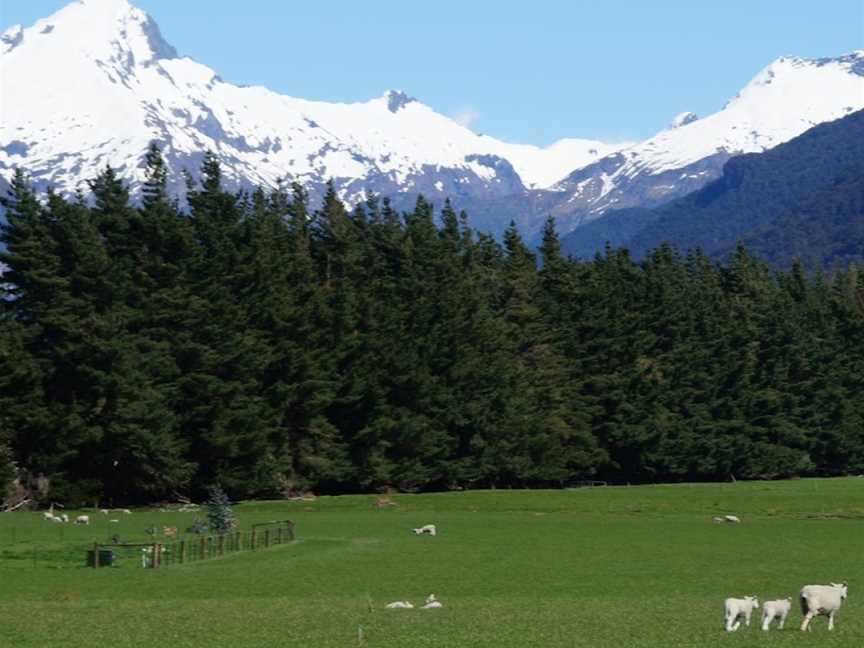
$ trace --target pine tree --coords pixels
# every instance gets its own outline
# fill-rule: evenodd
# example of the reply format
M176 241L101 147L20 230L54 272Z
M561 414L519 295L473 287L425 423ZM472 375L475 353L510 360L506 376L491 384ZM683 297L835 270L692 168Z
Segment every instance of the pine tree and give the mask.
M213 532L219 535L224 535L229 533L235 528L237 523L233 512L229 498L219 485L213 485L208 488L208 499L205 504L209 528Z

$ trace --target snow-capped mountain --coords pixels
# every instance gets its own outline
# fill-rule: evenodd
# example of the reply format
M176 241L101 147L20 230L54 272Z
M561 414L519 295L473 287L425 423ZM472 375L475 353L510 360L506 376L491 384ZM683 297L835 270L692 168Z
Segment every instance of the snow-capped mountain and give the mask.
M833 59L780 58L766 68L719 112L701 119L684 112L653 138L637 144L614 144L582 139L565 139L545 148L510 143L476 133L398 90L366 102L349 104L310 101L281 95L262 87L243 87L224 82L211 68L179 54L163 39L154 20L126 0L79 0L29 27L12 26L0 38L0 189L18 165L28 170L37 185L70 192L111 164L135 187L142 179L143 154L151 140L160 142L173 177L179 181L181 169L197 172L204 150L213 150L222 161L225 178L232 186L275 185L279 179L298 180L315 194L332 178L345 201L356 201L370 191L410 203L418 192L438 202L448 195L471 213L474 224L499 233L513 218L530 237L550 212L559 218L559 229L567 231L616 207L656 205L696 189L718 176L723 163L733 154L765 150L795 137L812 126L864 107L864 51Z
M694 191L720 175L724 163L733 155L765 151L793 139L817 124L835 120L864 107L864 49L839 58L807 59L788 57L779 58L764 69L720 111L701 119L691 112L679 114L669 127L650 139L615 153L576 171L552 188L568 195L566 200L557 206L556 212L579 222L591 221L611 209L637 206L652 207Z
M156 24L147 14L123 0L79 0L28 28L16 26L6 31L0 41L0 71L5 99L0 134L0 173L7 176L14 165L25 166L38 183L49 183L66 191L110 163L133 181L141 179L141 157L151 139L161 143L172 171L197 170L202 152L210 148L222 159L226 177L240 184L274 186L279 178L289 177L314 187L333 178L347 201L361 197L364 189L385 193L421 191L433 195L475 196L508 194L551 185L573 170L622 147L597 141L567 138L545 149L509 143L476 134L400 91L391 91L366 103L344 104L316 102L279 95L262 87L240 87L222 81L213 70L176 52L162 37Z

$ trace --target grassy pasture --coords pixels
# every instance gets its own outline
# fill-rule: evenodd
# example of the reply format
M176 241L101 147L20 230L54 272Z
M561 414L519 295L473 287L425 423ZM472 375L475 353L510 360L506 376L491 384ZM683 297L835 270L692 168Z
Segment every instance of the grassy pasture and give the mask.
M637 648L724 646L806 646L856 648L864 641L864 478L824 480L603 488L563 491L495 491L395 496L396 507L378 511L371 496L322 497L313 502L249 502L234 508L244 529L259 521L290 518L297 522L298 540L289 545L158 570L141 570L134 555L121 560L118 567L95 570L82 567L86 546L117 532L125 541L144 541L150 525L188 527L195 515L138 510L132 515L94 515L91 527L50 524L34 513L0 514L0 646L36 648L59 646L71 648L160 646L181 647L229 645L235 648L277 646L304 648L534 647ZM836 631L828 635L825 619L817 619L813 633L802 634L796 601L785 631L760 632L757 622L730 635L722 631L722 600L729 595L759 594L760 599L794 596L803 583L849 580L851 595L838 616ZM407 598L417 604L433 591L446 606L440 610L384 610L386 602ZM415 537L408 530L427 522L439 525L439 537ZM710 517L725 513L739 514L742 525L715 525Z

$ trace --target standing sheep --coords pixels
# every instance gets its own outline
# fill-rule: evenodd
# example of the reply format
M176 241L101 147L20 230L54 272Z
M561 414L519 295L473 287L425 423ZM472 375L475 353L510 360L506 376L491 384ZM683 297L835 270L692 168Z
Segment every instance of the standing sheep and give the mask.
M744 617L746 625L749 627L752 611L759 608L758 600L756 596L746 596L742 598L727 598L724 603L725 611L725 628L727 632L736 631L740 626L740 617Z
M791 597L786 599L763 601L762 626L762 631L768 631L773 620L779 619L778 628L782 630L791 608Z
M801 626L802 631L811 629L810 625L813 618L818 615L828 616L828 629L833 631L834 623L834 615L840 608L847 596L848 590L846 583L832 583L828 585L808 585L803 587L800 593L801 608L804 619Z

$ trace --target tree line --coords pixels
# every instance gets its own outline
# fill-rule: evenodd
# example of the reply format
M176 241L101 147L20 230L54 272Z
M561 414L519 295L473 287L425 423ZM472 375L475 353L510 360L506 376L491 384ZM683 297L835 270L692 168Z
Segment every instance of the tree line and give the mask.
M582 260L563 257L551 218L535 252L511 224L500 242L471 228L467 216L445 203L439 212L420 196L412 211L400 213L376 196L349 210L331 187L315 209L300 185L232 194L224 189L217 158L206 155L198 184L189 180L185 206L167 193L167 170L155 145L147 154L147 177L139 204L110 167L89 183L90 196L37 195L21 170L15 174L5 205L0 309L0 480L52 501L133 503L201 493L217 482L235 499L311 489L318 492L560 486L589 478L636 482L835 475L864 471L864 273L855 265L829 275L805 273L800 264L777 274L740 246L725 265L663 244L637 264L623 248Z

